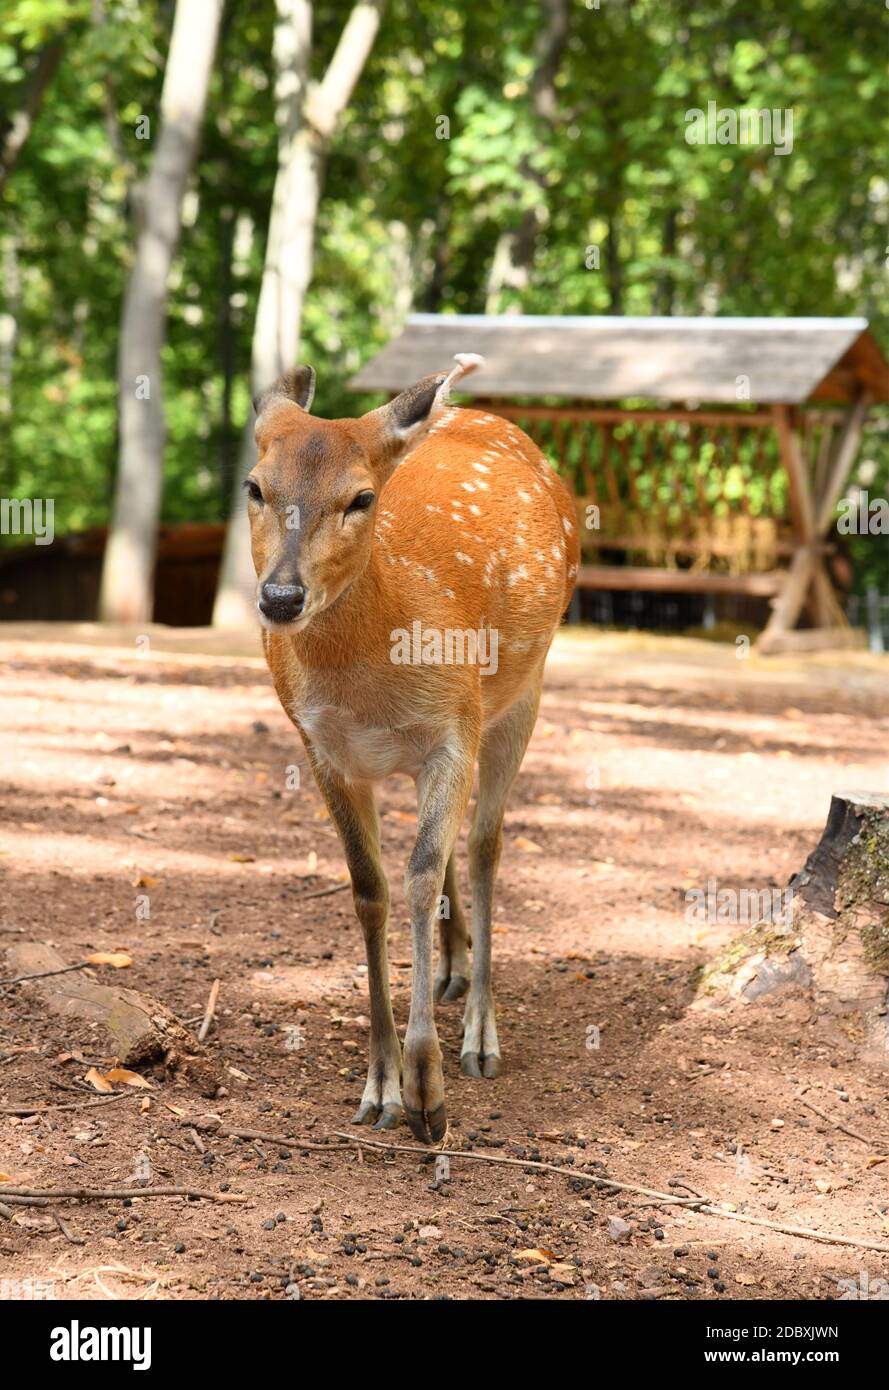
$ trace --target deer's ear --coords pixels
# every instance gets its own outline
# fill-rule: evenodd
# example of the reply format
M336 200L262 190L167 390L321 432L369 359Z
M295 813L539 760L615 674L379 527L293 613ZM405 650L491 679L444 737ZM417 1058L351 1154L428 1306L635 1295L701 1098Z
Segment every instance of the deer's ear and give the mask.
M434 374L423 378L402 392L389 403L363 416L358 423L363 440L371 455L383 468L384 476L388 476L406 454L419 444L448 404L450 390L456 382L483 364L484 359L476 354L459 354L454 358L458 365L448 373Z
M314 369L307 365L301 365L281 375L273 385L255 397L253 403L258 424L265 411L274 401L288 401L294 403L308 413L314 394L316 377Z

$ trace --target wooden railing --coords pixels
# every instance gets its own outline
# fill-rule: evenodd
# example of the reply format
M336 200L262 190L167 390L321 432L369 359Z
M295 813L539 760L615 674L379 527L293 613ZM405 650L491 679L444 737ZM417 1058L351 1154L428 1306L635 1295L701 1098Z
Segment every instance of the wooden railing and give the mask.
M787 478L782 465L772 411L734 411L626 410L607 408L522 406L491 401L485 407L519 423L549 457L575 492L584 559L594 565L622 551L627 565L673 567L737 575L770 572L793 552Z

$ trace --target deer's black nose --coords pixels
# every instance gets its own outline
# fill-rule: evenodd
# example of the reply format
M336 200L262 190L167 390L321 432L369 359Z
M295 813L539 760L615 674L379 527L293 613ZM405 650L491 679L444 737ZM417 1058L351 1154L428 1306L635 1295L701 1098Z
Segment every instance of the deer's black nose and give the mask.
M304 586L297 584L281 584L266 582L261 587L259 603L259 609L270 621L283 624L290 622L299 617L304 607L306 592Z

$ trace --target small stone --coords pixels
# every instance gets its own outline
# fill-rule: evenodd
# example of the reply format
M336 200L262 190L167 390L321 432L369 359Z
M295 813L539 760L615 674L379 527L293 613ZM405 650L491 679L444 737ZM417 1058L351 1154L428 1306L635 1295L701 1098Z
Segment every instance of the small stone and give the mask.
M629 1242L632 1232L632 1227L620 1218L611 1216L608 1220L607 1228L610 1238L619 1243L625 1243Z

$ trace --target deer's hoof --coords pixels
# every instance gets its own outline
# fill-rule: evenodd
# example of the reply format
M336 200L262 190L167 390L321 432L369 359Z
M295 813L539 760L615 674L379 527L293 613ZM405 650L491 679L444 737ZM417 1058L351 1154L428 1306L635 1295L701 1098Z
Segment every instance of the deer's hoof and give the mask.
M477 1079L494 1079L500 1074L501 1062L499 1055L494 1054L485 1056L468 1051L461 1056L461 1070L465 1076Z
M381 1115L373 1126L374 1130L379 1131L397 1128L400 1124L403 1118L403 1109L401 1105L391 1104L384 1105Z
M407 1122L415 1138L425 1144L431 1144L440 1140L444 1137L447 1129L446 1106L442 1103L434 1110L430 1112L419 1110L414 1110L406 1106L404 1112Z
M371 1125L378 1130L395 1128L402 1120L402 1109L400 1105L392 1103L388 1103L381 1106L372 1101L364 1100L351 1121L357 1125Z
M467 977L458 974L445 978L438 978L435 983L435 1001L445 1003L453 1002L463 996L469 988L469 981Z

